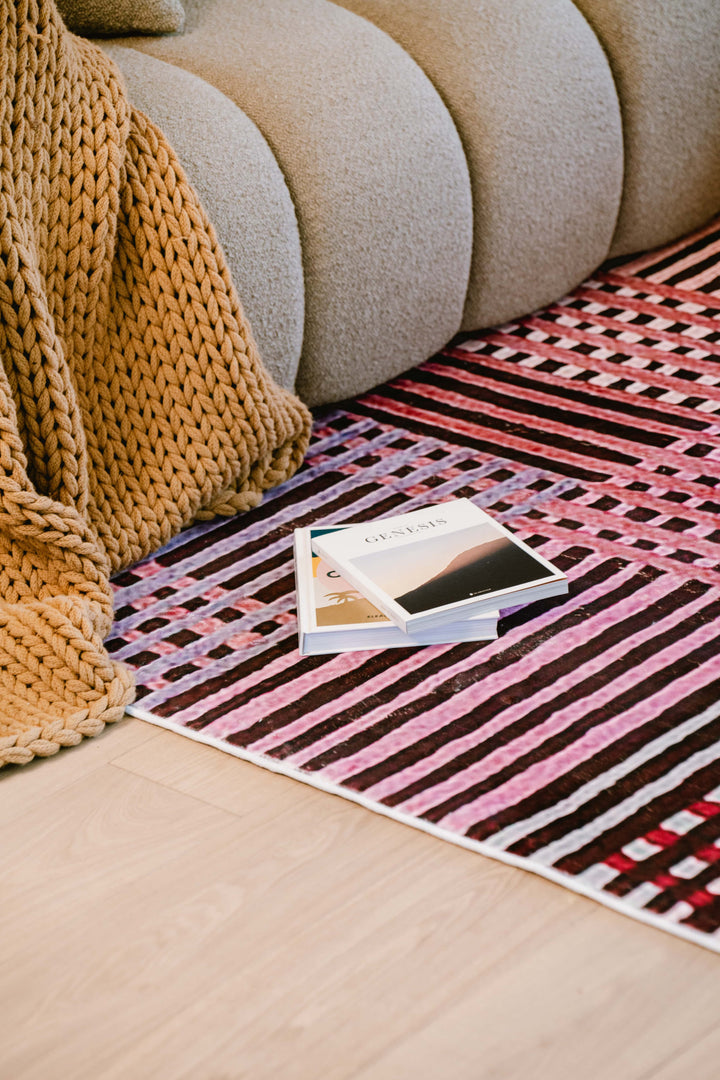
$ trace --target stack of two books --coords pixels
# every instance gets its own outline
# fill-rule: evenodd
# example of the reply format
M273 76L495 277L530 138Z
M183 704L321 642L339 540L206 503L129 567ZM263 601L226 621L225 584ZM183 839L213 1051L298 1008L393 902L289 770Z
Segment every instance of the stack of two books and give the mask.
M294 543L300 653L305 655L391 647L491 640L497 638L498 609L522 605L540 599L568 592L567 577L467 499L458 499L369 523L296 529Z

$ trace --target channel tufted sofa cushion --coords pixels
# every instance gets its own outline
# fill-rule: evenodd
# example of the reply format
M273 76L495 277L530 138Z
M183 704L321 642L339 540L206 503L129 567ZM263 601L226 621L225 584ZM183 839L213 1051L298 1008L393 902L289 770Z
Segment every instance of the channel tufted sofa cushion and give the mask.
M125 77L130 97L168 132L214 220L263 356L273 373L314 405L356 394L426 358L458 332L498 324L536 309L562 295L607 258L666 243L703 223L720 209L720 4L713 0L283 0L186 0L184 32L164 37L132 36L105 44Z

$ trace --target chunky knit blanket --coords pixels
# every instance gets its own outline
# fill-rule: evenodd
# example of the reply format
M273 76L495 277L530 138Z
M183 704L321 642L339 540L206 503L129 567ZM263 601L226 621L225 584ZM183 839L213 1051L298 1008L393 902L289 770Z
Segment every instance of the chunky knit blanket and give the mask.
M263 369L211 226L161 131L128 104L116 69L96 47L66 31L51 0L0 0L0 351L0 763L23 763L79 741L122 715L134 692L131 673L111 660L102 644L112 623L111 574L150 553L198 515L241 511L258 504L263 491L289 477L300 464L309 435L309 414L296 398L277 387Z

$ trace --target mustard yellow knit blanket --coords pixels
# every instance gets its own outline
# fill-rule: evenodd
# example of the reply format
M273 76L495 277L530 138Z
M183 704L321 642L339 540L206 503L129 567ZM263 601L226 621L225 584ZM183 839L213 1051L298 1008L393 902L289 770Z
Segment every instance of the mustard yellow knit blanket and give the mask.
M81 740L122 715L133 694L132 673L112 661L102 645L113 623L110 574L152 552L198 515L239 512L257 504L265 490L289 478L302 460L309 434L310 415L296 398L276 386L262 367L211 226L161 131L128 104L117 71L100 49L66 31L52 0L0 0L0 354L0 764L25 762Z

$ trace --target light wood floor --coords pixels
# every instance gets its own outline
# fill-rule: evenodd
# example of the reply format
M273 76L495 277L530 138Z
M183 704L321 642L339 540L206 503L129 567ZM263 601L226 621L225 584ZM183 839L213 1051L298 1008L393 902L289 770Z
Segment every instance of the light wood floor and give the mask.
M47 761L0 774L2 876L0 912L0 1078L6 1080L432 1080L704 1080L720 1077L720 957L633 921L536 877L467 852L334 797L138 721L126 720L97 738Z

